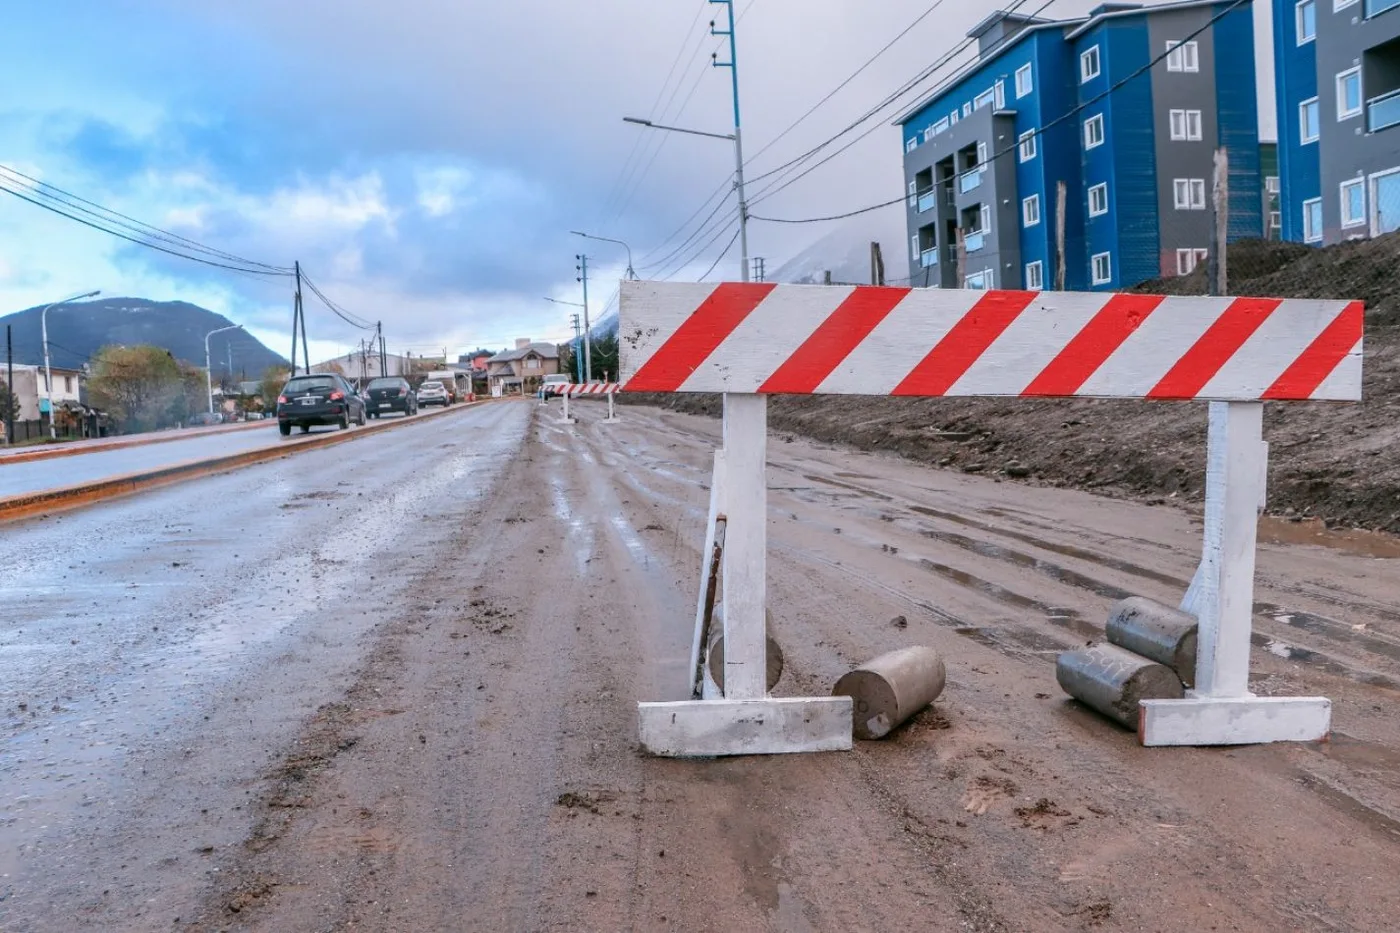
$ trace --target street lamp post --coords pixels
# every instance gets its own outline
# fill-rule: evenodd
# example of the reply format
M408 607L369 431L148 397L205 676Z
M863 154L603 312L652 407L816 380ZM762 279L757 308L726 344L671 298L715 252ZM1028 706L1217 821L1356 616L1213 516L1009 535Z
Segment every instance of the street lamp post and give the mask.
M632 252L628 244L618 239L598 236L579 231L570 231L572 235L580 236L584 238L607 242L623 246L627 253L628 260L626 272L626 275L629 280L635 280L637 277L633 267L632 256Z
M580 354L579 315L575 314L571 316L571 323L575 330L575 337L573 343L573 351L575 358L575 374L579 382L583 382L582 373L583 361ZM556 304L580 308L585 308L584 304L561 300L545 296L544 300Z
M206 360L206 382L209 411L212 415L214 409L212 395L212 383L210 349L209 338L216 334L233 330L242 329L243 325L239 324L216 329L207 333L205 338Z
M77 294L53 303L45 307L41 313L41 326L45 371L45 393L49 409L50 433L51 439L56 439L55 407L53 401L52 384L49 345L47 334L46 317L49 310L56 306L87 298L95 297L101 294L100 290L94 290L89 292Z

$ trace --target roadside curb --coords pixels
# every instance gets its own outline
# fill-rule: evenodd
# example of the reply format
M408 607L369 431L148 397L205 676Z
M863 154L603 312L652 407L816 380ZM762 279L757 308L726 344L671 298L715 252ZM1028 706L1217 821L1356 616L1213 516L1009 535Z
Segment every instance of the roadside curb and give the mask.
M241 467L293 455L308 450L331 446L410 424L416 424L470 408L481 403L471 402L444 408L434 413L422 413L410 419L397 419L366 425L357 429L297 439L289 443L207 459L189 461L158 469L121 475L100 480L4 498L0 498L0 523L76 508L123 495L228 471Z
M251 429L258 426L266 426L264 422L254 421L224 427L220 430L210 430L192 434L176 432L157 432L150 436L136 435L124 441L88 446L76 445L54 449L38 448L34 450L8 454L0 454L0 467L12 463L22 463L69 456L103 452L192 439Z

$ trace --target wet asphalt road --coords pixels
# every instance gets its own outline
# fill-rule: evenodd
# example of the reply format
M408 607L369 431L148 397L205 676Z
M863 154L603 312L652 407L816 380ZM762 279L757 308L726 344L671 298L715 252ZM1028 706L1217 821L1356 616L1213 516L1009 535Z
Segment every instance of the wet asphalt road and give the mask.
M0 459L0 498L170 466L194 460L223 456L266 447L295 444L303 436L298 430L287 438L280 437L275 421L268 421L265 427L218 433L113 450L102 450L56 458L6 464ZM312 428L312 434L337 431L335 427Z
M309 714L336 694L336 676L357 665L363 637L412 595L406 582L417 558L442 545L441 531L491 491L499 461L515 454L523 440L530 402L488 404L367 437L348 447L317 450L47 518L0 526L0 757L0 926L6 932L88 929L82 917L107 912L119 898L134 929L167 928L173 919L160 912L208 882L210 852L246 839L250 826L240 801ZM173 462L199 455L191 445L176 442L92 456L110 465L123 455ZM189 443L248 446L278 440L272 427ZM89 459L74 457L32 465L43 472Z

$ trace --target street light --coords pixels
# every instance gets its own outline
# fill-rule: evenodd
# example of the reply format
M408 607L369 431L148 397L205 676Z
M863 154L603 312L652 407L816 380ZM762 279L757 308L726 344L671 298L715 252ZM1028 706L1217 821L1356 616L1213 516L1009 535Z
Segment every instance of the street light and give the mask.
M585 238L622 245L627 252L628 260L626 272L627 278L634 281L637 277L633 268L632 257L632 253L629 245L623 241L616 239L593 235L579 231L570 231L572 235L576 235Z
M239 324L216 329L207 333L205 338L206 360L206 382L208 398L209 411L212 415L214 409L212 395L212 384L210 350L209 338L216 334L233 330L242 329L243 325Z
M78 300L95 297L101 294L100 290L94 290L89 292L77 294L53 303L44 308L41 314L41 326L45 368L45 393L49 408L50 432L51 439L56 440L55 412L52 395L52 382L49 346L47 335L46 318L48 312L51 308Z
M548 297L543 297L547 302L581 308L585 305L578 303L560 300Z
M725 140L734 143L736 163L735 182L739 204L739 226L741 257L741 281L747 282L749 278L749 268L747 238L747 205L744 182L742 147L739 135L737 82L735 88L735 133L723 134L659 124L647 119L628 117L624 117L622 121L650 128Z

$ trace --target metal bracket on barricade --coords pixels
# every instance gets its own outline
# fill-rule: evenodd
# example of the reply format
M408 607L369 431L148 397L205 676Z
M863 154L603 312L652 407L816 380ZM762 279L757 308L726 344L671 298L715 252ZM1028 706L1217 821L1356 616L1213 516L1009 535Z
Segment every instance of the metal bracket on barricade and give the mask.
M1321 738L1331 729L1329 699L1256 697L1247 690L1255 551L1267 456L1261 434L1263 401L1358 401L1361 394L1363 308L1359 302L1163 296L1110 293L986 291L745 283L699 284L626 281L619 294L623 392L724 394L723 448L717 452L691 671L695 670L716 518L727 515L723 556L724 698L638 704L642 746L659 755L696 756L847 749L852 743L850 700L844 697L772 698L766 694L766 403L769 394L829 394L909 396L1084 397L1211 402L1203 566L1189 598L1200 620L1196 686L1185 699L1142 701L1140 736L1146 745L1205 745Z
M570 417L569 402L571 396L590 395L602 395L606 397L608 405L608 415L601 423L610 424L619 422L615 412L615 396L620 387L619 383L596 382L579 384L558 384L552 390L563 397L562 421L566 423L576 423L576 419Z

